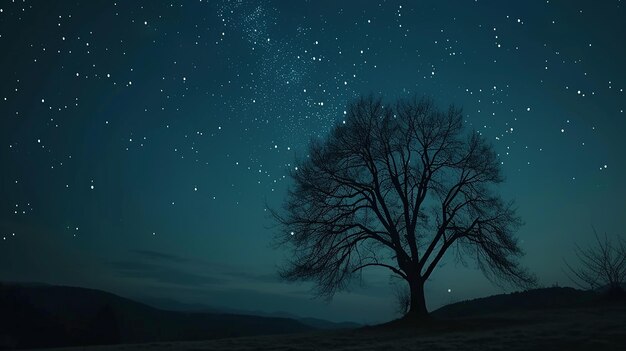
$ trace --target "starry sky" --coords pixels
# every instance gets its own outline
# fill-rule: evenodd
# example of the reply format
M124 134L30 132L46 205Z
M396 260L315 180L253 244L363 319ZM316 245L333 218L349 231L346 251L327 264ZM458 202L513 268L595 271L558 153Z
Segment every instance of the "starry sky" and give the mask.
M273 224L265 205L279 207L290 184L288 173L296 158L305 157L308 140L324 137L334 123L341 123L347 102L370 92L390 102L403 97L430 96L441 106L463 106L466 126L484 135L497 149L507 181L499 189L504 199L514 199L525 225L517 232L526 255L522 262L536 274L542 286L572 285L563 272L563 259L572 259L574 243L585 244L593 238L592 225L601 233L626 236L626 156L626 93L626 21L625 4L620 0L592 1L499 1L475 0L441 1L247 1L1 0L0 11L0 280L88 286L139 299L160 298L230 309L273 312L283 311L299 315L371 323L396 317L392 282L385 271L366 271L361 282L329 303L311 298L309 284L290 284L277 279L276 268L288 253L272 247ZM503 292L487 282L471 264L466 268L447 258L425 287L430 309L450 302Z

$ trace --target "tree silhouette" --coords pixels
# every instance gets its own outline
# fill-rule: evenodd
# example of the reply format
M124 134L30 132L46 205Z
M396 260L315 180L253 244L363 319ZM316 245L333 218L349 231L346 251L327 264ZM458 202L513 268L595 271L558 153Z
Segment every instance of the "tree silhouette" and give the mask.
M626 278L626 242L620 238L617 242L612 242L605 233L604 238L601 238L593 227L594 236L596 240L596 245L584 249L576 245L574 252L579 261L578 267L574 268L566 260L565 263L569 272L566 272L571 280L582 289L597 289L607 287L607 292L609 297L613 298L624 297L624 291L622 285Z
M445 111L438 110L430 99L400 100L393 105L384 105L381 100L371 97L362 97L349 105L345 121L335 126L326 140L315 140L310 143L307 157L297 161L290 175L294 183L281 210L271 210L281 229L277 234L277 244L291 249L291 258L281 269L281 276L288 280L311 280L316 282L316 295L330 298L338 291L346 288L352 278L366 267L384 267L407 282L410 294L409 309L404 318L417 320L428 316L424 295L424 285L446 252L454 246L457 258L465 264L465 256L472 258L487 277L496 282L508 281L525 287L534 283L534 278L518 265L516 258L523 254L512 234L521 224L511 203L505 203L491 188L503 179L495 150L477 133L464 133L461 110L452 106Z

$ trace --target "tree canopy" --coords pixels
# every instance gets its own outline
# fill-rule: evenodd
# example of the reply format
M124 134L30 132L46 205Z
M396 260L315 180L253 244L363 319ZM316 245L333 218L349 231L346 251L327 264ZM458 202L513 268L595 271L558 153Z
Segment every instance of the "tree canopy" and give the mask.
M281 276L289 280L310 280L316 283L316 294L329 298L348 285L352 277L366 267L383 267L407 282L411 295L409 316L427 315L422 287L449 250L462 262L471 259L494 282L506 281L521 286L534 284L534 277L521 268L517 260L523 254L514 235L521 223L511 202L505 202L498 194L494 186L503 181L500 162L494 149L478 132L465 132L462 111L454 106L439 111L431 99L398 100L393 106L371 96L361 98L349 104L345 120L335 126L326 138L311 141L307 156L298 160L291 174L293 184L281 209L272 212L280 227L277 237L278 243L290 249L291 257L282 268Z

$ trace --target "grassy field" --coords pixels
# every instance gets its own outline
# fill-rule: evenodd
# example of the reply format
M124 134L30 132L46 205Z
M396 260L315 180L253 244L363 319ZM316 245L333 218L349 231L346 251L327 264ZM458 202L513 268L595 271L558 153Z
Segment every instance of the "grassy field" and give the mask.
M481 316L440 320L427 328L412 328L393 326L368 327L352 330L327 332L312 332L296 334L233 338L194 342L178 342L86 347L81 349L92 351L117 350L281 350L540 350L626 350L626 302L585 307L552 309L486 314Z

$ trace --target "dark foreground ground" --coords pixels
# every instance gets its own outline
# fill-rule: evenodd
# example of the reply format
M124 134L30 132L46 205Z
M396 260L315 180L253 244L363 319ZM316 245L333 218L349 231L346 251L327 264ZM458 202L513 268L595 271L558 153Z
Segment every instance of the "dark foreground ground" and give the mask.
M233 338L195 342L174 342L125 345L84 347L65 350L87 350L91 351L110 350L280 350L492 350L626 350L626 303L621 302L588 307L552 309L487 315L470 318L458 318L441 321L430 327L418 329L394 326L367 327L349 331L311 332L296 334Z

